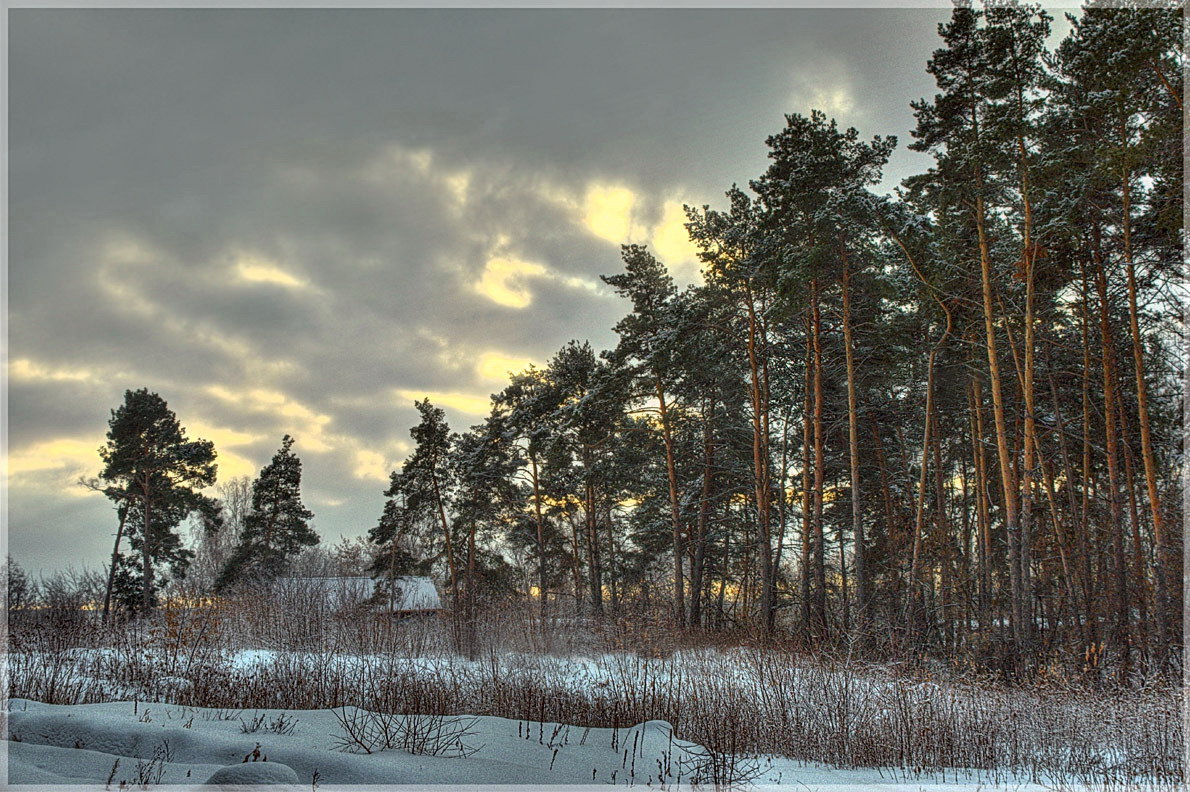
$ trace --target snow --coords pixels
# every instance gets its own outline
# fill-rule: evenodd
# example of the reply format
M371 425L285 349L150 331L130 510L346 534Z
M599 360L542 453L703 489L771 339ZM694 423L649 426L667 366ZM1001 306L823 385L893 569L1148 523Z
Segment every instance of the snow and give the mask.
M206 784L211 785L234 784L298 784L298 777L296 771L284 764L277 762L250 762L230 765L219 769L207 779Z
M16 698L9 701L9 784L58 784L80 789L118 788L122 781L130 788L159 784L265 784L293 788L334 787L364 784L476 786L487 785L574 787L611 784L655 788L689 782L707 756L700 746L675 738L667 722L653 721L615 730L472 716L438 721L460 731L459 750L446 750L447 756L421 755L373 744L371 753L346 750L346 723L366 721L372 714L356 709L300 711L262 710L241 713L133 701L80 705L52 705ZM896 791L989 789L986 783L937 785L930 780L899 779L878 770L840 770L763 757L755 760L762 774L755 779L759 787ZM397 730L416 727L416 716L393 716L387 722ZM293 729L266 730L283 716L293 719ZM255 732L244 733L258 719L264 725ZM1043 789L1024 785L1005 788Z

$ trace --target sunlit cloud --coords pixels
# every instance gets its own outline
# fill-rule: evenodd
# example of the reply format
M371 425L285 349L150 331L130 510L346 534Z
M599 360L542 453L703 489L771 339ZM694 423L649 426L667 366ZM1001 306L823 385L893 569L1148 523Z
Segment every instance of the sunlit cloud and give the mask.
M844 87L824 87L818 89L810 98L813 108L823 110L828 116L849 114L855 107L854 99L848 89Z
M367 449L359 449L354 452L352 474L356 479L387 482L392 467L382 454Z
M238 278L241 282L252 283L263 283L277 285L293 289L304 289L310 287L308 282L293 275L283 269L274 262L261 257L250 255L239 256L235 264L235 271Z
M498 256L488 260L478 282L475 286L475 290L485 297L500 305L520 309L526 308L531 304L533 296L526 281L531 278L548 275L548 269L543 265L506 256Z
M408 180L411 175L423 179L432 175L434 168L434 154L430 148L412 148L397 142L393 142L384 146L378 155L366 161L356 175L361 180L379 186L383 186Z
M839 73L834 73L830 79L823 80L802 76L795 77L795 87L789 102L797 112L808 115L811 110L820 110L830 117L847 116L855 110L857 106L853 90L845 77Z
M143 296L133 283L126 282L124 277L128 270L166 260L163 251L154 249L145 242L127 234L110 234L101 247L101 265L95 271L96 284L120 306L120 310L152 317L158 313L158 306Z
M101 435L93 438L56 438L36 443L11 451L6 460L7 473L11 476L19 476L36 472L52 471L89 472L94 473L98 471L101 464L98 454L98 448L104 443Z
M681 272L697 278L700 266L697 256L698 249L690 240L685 226L686 218L682 202L671 200L664 203L661 221L652 231L651 246L654 253L671 271Z
M320 413L278 391L265 388L250 388L237 390L221 385L212 385L205 388L205 392L224 402L241 407L251 412L280 416L286 419L284 432L294 435L301 446L310 451L323 452L333 449L332 439L325 430L332 420L331 416Z
M17 358L9 361L8 372L10 380L17 382L93 382L101 379L99 372L91 369L59 367L38 362L28 358Z
M257 468L250 460L228 449L252 444L265 439L265 435L235 430L224 427L218 427L196 421L186 421L187 435L193 439L201 438L213 442L217 454L218 476L221 482L244 475L251 476L255 475Z
M248 342L206 322L185 319L176 312L149 299L143 292L149 271L178 273L181 269L176 258L127 233L112 233L101 246L101 262L96 273L96 284L122 314L136 314L155 323L155 331L172 335L182 344L197 344L217 351L258 377L274 376L292 370L294 366L289 360L261 357ZM271 278L274 283L287 277L286 273L259 259L252 259L247 270L262 278Z
M507 381L510 373L520 372L528 368L534 361L527 358L511 356L499 351L488 351L482 353L478 358L475 364L476 374L482 379L490 382L503 383Z
M472 415L487 415L490 411L490 396L453 392L424 391L411 389L395 389L396 396L405 402L421 400L428 398L434 406L445 407L464 413Z
M453 199L456 205L460 207L466 204L469 198L471 182L471 175L469 172L461 171L442 177L442 182L449 194Z
M640 238L642 229L634 222L634 210L638 203L638 196L630 188L620 185L591 184L588 188L583 205L582 221L588 231L600 238L616 244L628 243Z

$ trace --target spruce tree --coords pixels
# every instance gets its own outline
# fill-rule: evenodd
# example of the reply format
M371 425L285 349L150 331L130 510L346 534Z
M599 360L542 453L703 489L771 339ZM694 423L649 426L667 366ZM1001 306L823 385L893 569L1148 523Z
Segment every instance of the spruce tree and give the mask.
M300 496L301 460L291 451L295 439L285 434L281 447L253 482L251 511L246 515L240 540L216 581L216 590L225 590L236 583L272 580L281 575L302 548L317 545L320 539L309 523L314 515L302 504Z

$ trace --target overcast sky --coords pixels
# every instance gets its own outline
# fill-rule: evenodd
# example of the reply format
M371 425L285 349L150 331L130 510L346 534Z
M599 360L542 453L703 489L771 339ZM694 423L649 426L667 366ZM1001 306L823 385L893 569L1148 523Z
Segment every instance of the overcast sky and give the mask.
M945 10L799 9L755 11L695 10L17 10L10 11L8 341L9 551L30 570L102 564L116 523L109 502L74 485L79 476L96 474L107 421L126 389L148 387L166 399L190 434L216 443L221 479L256 472L290 432L304 464L303 493L324 541L364 534L380 514L387 477L409 451L414 399L428 395L460 430L480 421L510 370L543 363L568 339L585 338L604 348L625 306L597 278L618 269L620 242L647 242L683 283L698 275L682 226L682 203L722 205L723 190L761 174L766 165L765 137L781 129L784 113L822 109L867 136L891 133L902 141L886 174L889 185L924 167L924 157L904 150L913 124L909 101L935 92L924 68Z

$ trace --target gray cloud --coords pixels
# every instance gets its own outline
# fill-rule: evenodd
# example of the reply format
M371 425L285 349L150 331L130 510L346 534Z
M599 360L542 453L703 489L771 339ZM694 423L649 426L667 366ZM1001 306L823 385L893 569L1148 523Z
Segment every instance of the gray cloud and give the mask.
M35 569L101 561L109 550L109 505L77 494L69 482L100 467L95 451L125 387L158 389L194 434L208 433L221 449L225 473L248 472L267 461L285 431L295 433L305 466L305 490L325 538L360 534L379 514L384 474L406 450L415 394L439 394L456 430L477 422L476 399L499 389L502 361L544 361L570 337L608 346L623 305L598 285L598 274L618 269L618 222L635 241L652 241L675 203L717 202L725 188L763 172L766 136L780 129L783 114L821 106L867 134L896 134L908 143L909 101L933 90L924 69L943 10L214 10L13 10L10 16L10 545L13 555ZM632 210L586 222L601 188L627 190ZM890 166L889 183L921 167L921 157L901 151Z

